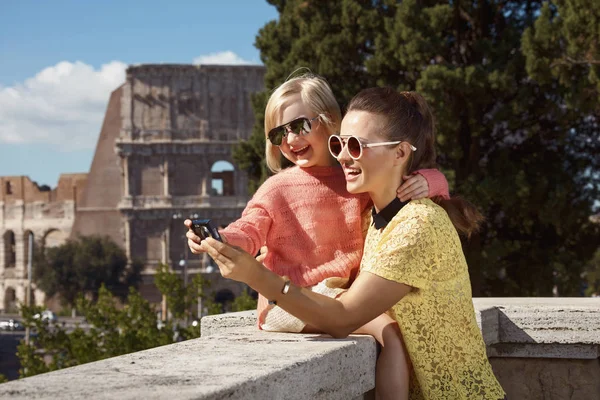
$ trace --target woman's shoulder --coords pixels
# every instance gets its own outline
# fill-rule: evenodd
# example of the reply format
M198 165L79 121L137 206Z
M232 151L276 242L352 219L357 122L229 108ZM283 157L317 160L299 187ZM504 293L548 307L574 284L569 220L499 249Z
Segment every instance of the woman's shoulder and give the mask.
M426 199L413 200L403 207L397 215L398 219L403 220L414 219L416 218L420 219L424 222L428 223L441 218L447 217L445 210L440 206L427 197Z
M404 206L392 220L388 226L389 237L402 237L406 240L429 237L433 231L445 230L447 227L451 229L452 225L444 209L431 200L427 199L413 200Z

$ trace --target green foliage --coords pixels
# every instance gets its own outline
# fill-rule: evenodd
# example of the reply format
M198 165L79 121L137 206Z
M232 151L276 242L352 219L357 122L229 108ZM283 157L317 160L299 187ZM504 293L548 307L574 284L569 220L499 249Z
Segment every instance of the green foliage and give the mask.
M208 307L210 311L214 310L211 293L207 293L207 289L210 288L210 282L200 274L195 274L190 285L184 288L184 283L180 276L170 271L169 265L159 264L154 280L156 285L160 292L166 296L168 306L170 311L176 319L187 319L192 316L191 308L193 304L197 303L198 297L202 298L203 304ZM220 312L213 313L209 312L209 315L220 313Z
M2 374L0 374L0 383L8 382L8 379Z
M78 311L85 318L86 326L79 326L70 332L60 324L49 323L33 316L43 310L39 307L22 307L23 324L34 332L30 344L20 343L17 353L22 367L20 373L21 377L25 377L146 349L200 336L200 325L187 323L192 317L197 318L191 311L199 296L210 314L222 313L222 306L212 301L213 293L209 292L210 283L200 274L195 275L188 287L184 287L181 277L169 270L168 266L161 265L156 273L155 282L160 291L166 295L169 312L174 318L164 322L158 320L156 310L131 286L124 305L102 284L96 297L79 295L75 302ZM233 301L232 308L237 311L256 307L256 302L245 293Z
M586 296L600 296L600 249L598 249L595 254L586 267L584 272L586 280L587 286L585 293Z
M78 327L70 332L60 325L50 323L32 317L42 309L38 307L22 307L24 325L31 328L36 334L29 345L21 343L18 348L18 354L22 367L21 376L25 377L115 356L171 343L174 341L173 327L170 322L160 329L157 325L156 313L134 288L130 288L126 304L121 307L108 289L101 285L96 301L80 296L76 301L78 310L82 313L89 325L88 329ZM47 363L43 356L51 360Z
M72 306L80 293L87 293L96 299L100 288L103 284L114 294L124 299L128 296L128 287L137 285L141 276L142 262L133 262L129 269L125 252L108 237L92 236L87 236L68 241L63 245L46 249L39 245L33 260L34 265L33 278L37 285L41 289L49 296L59 295L65 303Z
M255 42L266 68L266 90L254 99L256 124L252 138L239 148L251 147L253 151L239 151L236 158L249 172L255 188L264 178L264 109L269 93L299 67L306 67L328 79L340 104L344 105L362 88L377 85L391 86L403 90L417 90L425 96L436 114L439 163L449 181L451 189L476 204L487 218L482 231L463 244L469 264L474 295L550 296L555 282L561 295L579 295L583 268L600 244L600 227L589 222L600 187L598 115L588 109L568 107L575 102L572 90L564 84L570 80L583 91L582 74L597 82L588 72L597 67L589 64L584 72L572 67L570 76L547 72L538 82L536 75L547 61L559 57L548 35L562 34L578 43L579 47L565 44L569 57L596 56L597 23L593 26L594 17L584 15L589 6L570 7L574 22L561 31L541 20L555 21L561 5L582 3L577 1L546 5L539 1L484 1L480 2L343 0L338 2L311 2L302 0L271 1L279 11L279 19L268 23L260 30ZM534 48L549 52L547 56L532 52Z
M241 295L235 298L233 302L231 307L231 311L234 312L257 309L257 300L252 297L248 292L249 291L244 291Z
M523 52L526 57L526 67L530 76L542 84L549 85L557 83L564 87L569 89L565 94L565 99L570 106L586 110L595 110L599 106L600 90L600 49L598 41L600 34L600 5L599 1L581 0L557 0L544 3L540 15L533 26L527 28L523 37Z

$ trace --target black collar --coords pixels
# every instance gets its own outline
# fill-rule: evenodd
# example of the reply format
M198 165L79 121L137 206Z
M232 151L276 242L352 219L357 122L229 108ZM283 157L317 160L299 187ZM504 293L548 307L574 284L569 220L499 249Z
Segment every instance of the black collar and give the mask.
M375 207L372 208L372 222L376 229L380 229L386 227L387 225L408 202L409 201L404 202L400 201L400 199L396 197L396 198L377 214Z

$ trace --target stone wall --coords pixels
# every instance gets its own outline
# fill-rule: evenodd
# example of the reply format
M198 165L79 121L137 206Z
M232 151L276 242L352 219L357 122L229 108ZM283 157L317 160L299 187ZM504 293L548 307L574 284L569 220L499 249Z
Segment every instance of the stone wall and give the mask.
M15 399L93 398L146 399L362 399L371 398L375 380L376 342L369 336L351 336L345 339L333 339L327 335L272 333L257 330L255 326L255 311L210 316L202 319L202 338L105 360L0 385L0 396ZM600 398L600 299L540 298L497 299L474 299L474 306L493 368L509 399L530 400L594 400Z
M27 176L14 176L0 177L0 310L15 311L18 302L24 302L26 298L29 237L30 231L34 236L34 242L50 247L62 244L70 235L77 208L81 205L81 199L87 180L87 174L61 174L56 189L41 188ZM44 294L33 285L32 303L40 305L45 301Z
M30 230L51 245L59 245L70 236L85 235L107 235L125 250L130 260L137 259L145 261L144 277L140 290L148 300L155 301L161 297L153 283L153 275L159 263L169 264L174 270L179 270L179 260L187 260L189 274L208 273L209 259L192 256L185 245L183 219L193 215L214 220L217 225L226 225L239 217L248 200L246 173L235 166L232 157L233 146L251 135L254 119L250 96L263 89L264 66L246 66L140 65L128 67L126 82L111 93L89 174L62 174L55 190L42 190L26 176L0 178L0 310L13 307L17 301L25 300L27 235ZM212 290L230 290L237 296L246 286L238 283L235 287L216 278ZM35 290L36 303L41 304L44 294ZM213 183L222 186L221 190L212 190Z
M151 277L158 263L169 264L176 270L180 260L187 260L189 274L206 272L209 259L195 257L187 250L183 219L193 216L211 219L217 225L226 225L239 217L248 200L246 173L236 167L232 157L233 146L251 135L254 118L249 95L263 89L264 66L252 66L142 65L128 68L126 83L121 87L119 130L114 141L115 156L120 169L119 185L122 193L116 208L119 212L122 242L129 257L146 261L145 278L142 290L146 298L156 299L159 294L152 284ZM219 279L212 288L217 291L226 289ZM223 186L220 192L212 189L215 180ZM245 286L238 284L233 293L239 294ZM223 165L229 165L231 170L223 171Z

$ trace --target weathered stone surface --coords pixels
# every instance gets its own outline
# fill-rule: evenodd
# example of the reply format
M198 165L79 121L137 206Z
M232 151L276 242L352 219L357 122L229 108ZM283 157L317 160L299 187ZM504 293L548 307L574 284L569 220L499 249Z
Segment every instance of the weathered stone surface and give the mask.
M507 393L509 399L546 400L600 400L600 360L554 359L508 358L491 358L490 361L496 375Z
M0 385L0 398L23 399L55 399L60 398L83 399L168 399L349 399L357 397L373 388L376 357L375 341L372 337L359 336L338 340L322 335L304 335L260 332L253 328L240 328L236 331L214 335L54 372Z
M474 304L486 344L488 345L488 356L495 357L569 358L582 359L597 359L600 354L600 299L596 298L509 298L487 299L479 298L474 300Z
M201 323L201 336L204 338L216 334L222 333L226 331L252 327L256 326L256 313L255 309L250 311L247 311L223 314L203 317Z
M166 346L0 385L0 398L102 398L291 399L367 399L374 384L376 345L372 337L356 336L341 340L332 339L326 335L304 335L262 332L255 328L255 311L249 311L202 318L202 339ZM596 318L600 312L596 299L474 299L475 309L487 338L488 354L495 373L510 399L549 399L553 400L582 399L591 400L600 399L600 363L597 351L600 340ZM545 330L554 332L556 336L536 334ZM577 312L585 314L585 318L572 318ZM571 336L564 331L580 333ZM585 343L576 342L583 338Z

